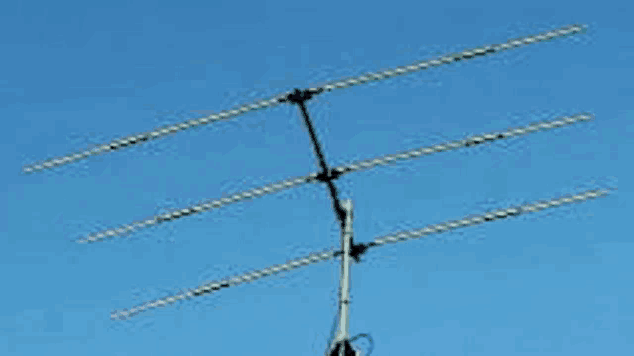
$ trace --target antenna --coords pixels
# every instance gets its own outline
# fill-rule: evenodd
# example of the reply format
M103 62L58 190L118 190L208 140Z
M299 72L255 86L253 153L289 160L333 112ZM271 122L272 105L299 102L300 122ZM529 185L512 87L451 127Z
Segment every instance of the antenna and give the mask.
M321 251L277 265L184 290L177 294L111 313L112 320L127 319L145 311L216 292L222 289L246 283L311 264L341 256L341 270L338 309L338 331L333 341L327 344L326 356L356 356L360 353L352 347L352 342L361 337L372 338L367 334L358 334L350 339L349 332L351 261L361 262L361 257L370 249L390 243L396 243L443 233L489 222L523 215L605 196L610 193L611 189L596 189L527 204L500 209L428 226L417 230L400 232L377 238L367 243L355 243L353 233L353 205L351 200L340 201L335 180L345 174L387 165L441 152L473 147L481 144L592 120L594 116L588 112L536 123L526 126L472 136L463 139L356 162L333 168L329 167L313 126L305 103L316 95L356 85L385 79L430 68L500 52L535 43L585 32L586 26L576 24L538 34L508 41L501 44L483 46L400 67L340 80L318 87L314 87L303 90L298 89L263 100L208 116L130 136L72 154L23 167L23 172L32 173L71 163L93 155L107 153L184 130L235 117L248 112L276 106L285 103L297 105L307 128L321 171L285 180L218 199L202 202L196 205L155 216L86 236L77 241L83 243L100 241L106 238L125 235L141 229L194 214L216 209L226 205L276 192L307 183L324 183L327 187L335 214L341 228L341 249Z

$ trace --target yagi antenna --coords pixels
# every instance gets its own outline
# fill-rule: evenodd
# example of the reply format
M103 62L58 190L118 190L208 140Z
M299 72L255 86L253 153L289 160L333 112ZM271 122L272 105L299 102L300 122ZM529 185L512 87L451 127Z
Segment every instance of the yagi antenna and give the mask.
M581 113L531 124L526 126L472 136L466 138L379 157L350 163L334 168L329 167L313 126L305 103L316 95L356 85L390 78L464 60L496 53L522 46L584 32L587 27L575 24L538 34L511 40L501 44L484 46L408 65L337 81L322 86L302 90L298 89L247 105L242 106L205 117L156 129L152 131L126 137L77 153L22 167L24 172L31 173L74 162L95 155L114 151L188 129L235 117L241 114L286 103L297 105L307 127L315 155L319 163L320 171L274 183L214 200L205 201L193 206L158 215L80 238L78 242L96 242L111 237L125 235L141 229L202 212L217 209L226 205L292 188L303 184L320 182L326 184L332 201L333 209L341 227L341 249L322 251L278 265L213 282L209 282L192 289L187 289L178 294L147 302L129 309L111 312L111 317L116 320L129 318L145 311L216 292L224 288L235 286L311 264L342 256L338 316L338 333L328 342L326 356L354 356L360 353L351 346L358 337L370 337L366 333L350 338L349 333L350 269L352 260L360 263L362 255L370 249L388 244L420 238L497 220L523 215L604 196L610 193L610 189L595 189L542 201L501 209L429 226L417 230L401 232L377 238L367 243L355 243L352 226L353 214L353 205L351 200L340 202L335 180L346 174L442 152L472 147L482 144L592 120L594 116L589 113Z

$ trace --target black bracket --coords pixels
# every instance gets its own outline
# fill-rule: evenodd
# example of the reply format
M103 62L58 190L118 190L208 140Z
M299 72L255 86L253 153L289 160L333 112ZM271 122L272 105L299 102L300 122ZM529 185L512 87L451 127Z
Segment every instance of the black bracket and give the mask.
M323 183L327 183L335 180L344 174L342 172L331 169L330 168L328 172L321 171L323 172L318 173L315 179Z
M361 260L360 257L366 252L369 247L367 244L359 243L361 244L355 244L353 243L350 250L350 255L358 264Z
M279 102L289 102L293 104L303 104L304 102L309 100L315 95L322 93L325 90L321 88L314 90L309 89L301 90L296 88L284 98Z
M370 247L372 247L376 246L376 243L372 242L368 243L360 243L356 244L352 241L350 242L352 242L350 250L350 257L352 257L357 263L361 262L361 256L365 254ZM343 252L344 251L338 251L334 253L334 257L342 256Z
M357 354L355 350L352 347L348 339L336 343L329 355L330 356L339 356L341 348L343 347L344 355L345 356L356 356Z

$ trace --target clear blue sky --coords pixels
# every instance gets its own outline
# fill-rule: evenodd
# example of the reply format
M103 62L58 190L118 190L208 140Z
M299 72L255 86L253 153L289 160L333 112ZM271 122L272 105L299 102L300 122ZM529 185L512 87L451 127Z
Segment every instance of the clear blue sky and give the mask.
M386 81L321 95L308 105L330 163L334 165L585 111L596 114L596 121L476 148L434 155L407 163L346 176L337 182L343 198L352 198L355 207L354 236L359 241L506 206L600 186L618 185L616 195L579 205L373 250L352 271L351 334L370 332L376 343L373 355L634 355L633 245L627 202L632 200L632 169L634 70L634 7L626 1L590 1L472 2L444 2L244 1L107 1L98 6L86 1L8 1L0 4L0 105L2 154L0 248L2 291L0 301L0 355L322 355L336 309L339 262L329 261L176 306L149 312L127 322L111 322L110 312L211 280L274 264L339 244L338 228L324 186L310 185L162 225L127 237L86 246L72 240L164 211L318 170L307 135L295 107L281 106L34 175L21 175L21 166L126 135L225 109L294 88L320 84L342 77L406 64L438 55L578 23L589 24L587 35L532 46Z

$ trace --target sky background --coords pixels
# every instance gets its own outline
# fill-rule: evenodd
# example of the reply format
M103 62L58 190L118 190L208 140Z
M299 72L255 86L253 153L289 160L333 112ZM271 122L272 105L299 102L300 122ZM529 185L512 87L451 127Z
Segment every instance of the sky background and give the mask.
M475 213L597 187L618 186L618 192L608 197L577 205L370 250L352 269L351 334L370 333L375 341L374 355L634 355L634 245L631 232L632 162L634 106L634 7L626 1L540 1L433 2L253 1L107 1L99 5L82 1L8 1L0 3L0 105L2 157L0 231L0 355L323 355L336 309L339 262L332 260L145 314L124 322L110 321L110 312L245 271L262 268L340 244L338 228L324 185L308 185L165 224L125 237L88 245L75 244L74 239L173 209L318 170L308 136L296 107L284 105L178 134L135 147L31 175L20 173L23 165L81 150L92 145L223 110L298 87L304 88L344 77L411 63L440 55L579 23L589 25L586 35L551 41L385 81L317 96L307 105L331 166L587 111L596 115L595 121L351 174L337 181L342 197L353 199L355 240L361 242L401 230L418 228ZM355 344L367 351L367 340Z

